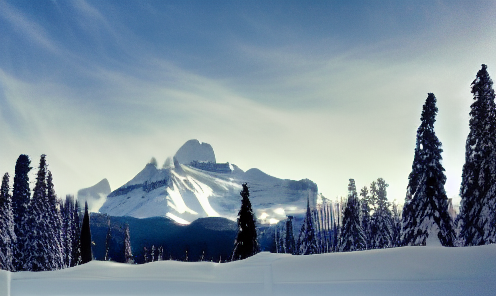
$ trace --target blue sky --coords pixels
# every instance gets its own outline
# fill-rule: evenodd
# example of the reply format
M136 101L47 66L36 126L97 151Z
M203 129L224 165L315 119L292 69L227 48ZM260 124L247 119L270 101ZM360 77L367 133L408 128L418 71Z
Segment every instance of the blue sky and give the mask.
M443 146L449 198L458 196L471 101L470 84L483 63L487 64L489 73L496 77L496 1L226 1L0 1L0 143L0 170L12 175L17 157L22 153L30 155L35 168L41 154L45 153L54 177L57 192L61 196L95 184L106 177L114 190L140 171L153 155L161 163L186 141L194 138L212 144L219 162L230 161L245 170L255 167L279 178L297 179L308 178L316 182L324 196L331 198L347 195L348 178L354 178L359 188L382 176L389 184L389 198L403 203L422 106L429 92L436 94L439 109L436 132Z

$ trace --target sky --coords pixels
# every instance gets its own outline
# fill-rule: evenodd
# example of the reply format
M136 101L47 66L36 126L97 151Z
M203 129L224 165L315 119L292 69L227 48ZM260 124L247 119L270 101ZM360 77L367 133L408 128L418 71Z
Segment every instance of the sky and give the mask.
M190 138L212 144L218 162L230 162L245 170L256 168L279 178L297 180L307 178L317 183L320 192L328 198L347 196L348 179L354 178L359 189L382 176L389 185L388 199L404 202L422 107L429 92L438 98L438 113L435 131L443 145L443 164L446 170L448 196L458 203L472 95L470 85L482 64L487 64L490 75L496 75L496 2L492 1L113 1L0 1L0 171L12 175L19 154L29 154L34 168L30 180L34 181L40 155L46 154L57 194L63 197L107 178L113 191L130 180L154 157L161 163Z

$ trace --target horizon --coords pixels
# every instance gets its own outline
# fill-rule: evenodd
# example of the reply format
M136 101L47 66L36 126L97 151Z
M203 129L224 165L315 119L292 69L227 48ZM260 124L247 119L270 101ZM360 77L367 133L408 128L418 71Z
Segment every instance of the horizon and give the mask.
M446 192L456 205L460 202L459 194L472 95L469 87L482 63L488 65L488 73L496 78L496 43L493 37L496 32L496 3L489 1L466 3L462 1L366 3L358 0L344 3L335 1L302 3L293 1L231 3L194 1L176 2L149 1L145 2L49 1L24 2L0 0L0 23L3 29L0 39L0 136L3 145L0 157L0 173L10 172L12 184L17 157L24 153L31 157L31 183L41 154L45 154L54 178L55 190L60 198L94 185L106 177L113 191L133 178L155 156L159 166L188 140L197 139L212 145L218 162L229 162L245 170L257 168L276 178L298 180L308 178L317 184L320 192L329 199L347 196L348 179L355 179L358 190L381 177L389 184L388 199L403 204L414 152L416 132L427 93L435 93L439 110L435 127L436 135L443 144L443 164L447 178Z

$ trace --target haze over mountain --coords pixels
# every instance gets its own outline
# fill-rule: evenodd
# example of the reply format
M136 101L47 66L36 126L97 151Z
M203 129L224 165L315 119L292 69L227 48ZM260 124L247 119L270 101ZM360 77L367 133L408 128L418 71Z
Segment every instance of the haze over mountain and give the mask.
M107 179L104 179L96 184L90 187L79 190L77 194L77 198L83 207L85 202L87 202L90 211L97 211L102 205L104 203L107 196L111 191L110 185Z
M315 183L307 179L297 181L280 179L266 174L258 169L250 169L245 172L234 164L226 163L216 163L214 150L208 143L201 143L197 140L189 140L180 148L172 159L168 159L162 168L158 168L156 161L152 159L134 178L108 195L106 200L99 212L114 216L129 216L137 218L146 218L160 216L165 216L179 223L187 224L201 217L224 217L235 220L240 206L240 199L241 184L247 182L250 189L250 198L254 210L261 223L275 223L290 214L296 214L304 211L308 197L313 205L316 201L318 189Z

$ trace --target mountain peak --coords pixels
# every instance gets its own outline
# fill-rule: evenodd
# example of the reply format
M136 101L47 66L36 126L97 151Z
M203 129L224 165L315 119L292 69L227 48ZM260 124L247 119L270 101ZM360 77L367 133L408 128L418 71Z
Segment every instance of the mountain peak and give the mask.
M195 139L192 139L183 144L176 153L174 157L180 163L184 164L188 164L194 161L207 162L211 162L215 163L216 161L215 154L213 149L211 145L207 143L203 143Z

